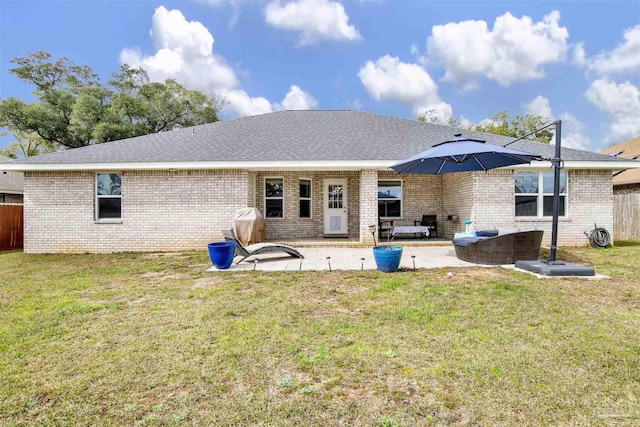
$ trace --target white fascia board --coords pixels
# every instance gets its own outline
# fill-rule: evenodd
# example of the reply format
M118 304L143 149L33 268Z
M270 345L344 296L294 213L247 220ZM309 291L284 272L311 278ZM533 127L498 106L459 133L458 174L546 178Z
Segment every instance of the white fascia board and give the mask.
M165 162L149 163L145 162L135 163L91 163L53 164L17 163L13 164L9 163L0 165L0 170L7 171L19 171L23 172L32 171L112 171L139 170L199 170L222 169L259 170L337 170L385 169L397 161L391 160L382 160L380 161L285 161L265 162L261 161L243 162L224 161L220 162Z
M10 163L0 164L0 171L15 171L19 172L36 171L115 171L138 170L196 170L229 169L265 171L328 170L359 170L366 169L385 170L400 160L384 160L368 161L277 161L265 162L261 161L241 162L226 161L218 162L167 162L109 163L42 164L30 163ZM620 170L640 168L640 161L564 161L564 169ZM511 166L504 169L537 169L552 168L551 161L534 161L529 164Z

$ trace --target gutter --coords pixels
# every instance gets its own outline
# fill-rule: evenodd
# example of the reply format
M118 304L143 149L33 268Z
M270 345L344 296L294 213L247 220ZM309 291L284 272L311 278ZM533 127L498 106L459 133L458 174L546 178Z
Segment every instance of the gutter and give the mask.
M54 164L38 163L6 163L0 164L0 171L30 172L35 171L121 171L144 170L230 170L271 171L306 171L310 170L327 171L361 170L365 169L374 170L390 170L389 166L400 160L363 160L361 161L253 161L249 162L227 161L187 162L149 162L91 163ZM640 168L640 161L564 161L564 169L571 169L609 170L614 171ZM503 169L523 170L552 168L551 161L535 161L530 164L511 166Z

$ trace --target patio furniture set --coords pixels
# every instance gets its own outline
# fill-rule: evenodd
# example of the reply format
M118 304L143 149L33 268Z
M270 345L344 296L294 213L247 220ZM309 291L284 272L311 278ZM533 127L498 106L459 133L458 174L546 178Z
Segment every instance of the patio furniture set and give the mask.
M438 237L438 230L437 215L423 215L422 219L418 221L414 221L412 225L394 225L394 220L386 220L379 217L378 224L378 234L381 239L385 233L388 240L391 241L400 235L405 235L424 236L425 239L431 237Z

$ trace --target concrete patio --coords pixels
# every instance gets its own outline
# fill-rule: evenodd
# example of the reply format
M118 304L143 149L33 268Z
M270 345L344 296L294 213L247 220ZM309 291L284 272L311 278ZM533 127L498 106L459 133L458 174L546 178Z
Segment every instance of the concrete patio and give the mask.
M259 255L248 259L239 264L233 264L228 270L219 270L213 266L206 271L232 271L249 270L272 271L304 271L367 270L375 270L376 266L371 247L361 248L329 247L304 247L298 248L305 259L299 259L280 253ZM452 245L443 246L404 246L400 269L458 267L470 267L478 265L459 260Z

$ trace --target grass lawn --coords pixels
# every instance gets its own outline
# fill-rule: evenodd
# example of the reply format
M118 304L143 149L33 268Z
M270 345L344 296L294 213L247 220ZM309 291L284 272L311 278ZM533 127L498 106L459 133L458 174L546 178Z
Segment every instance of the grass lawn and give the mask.
M474 425L640 425L640 243L623 242L608 251L583 248L560 251L559 258L592 265L612 280L536 279L526 274L495 268L408 271L391 274L371 272L206 273L207 253L86 255L26 255L16 252L0 253L0 425L170 425L355 426Z

